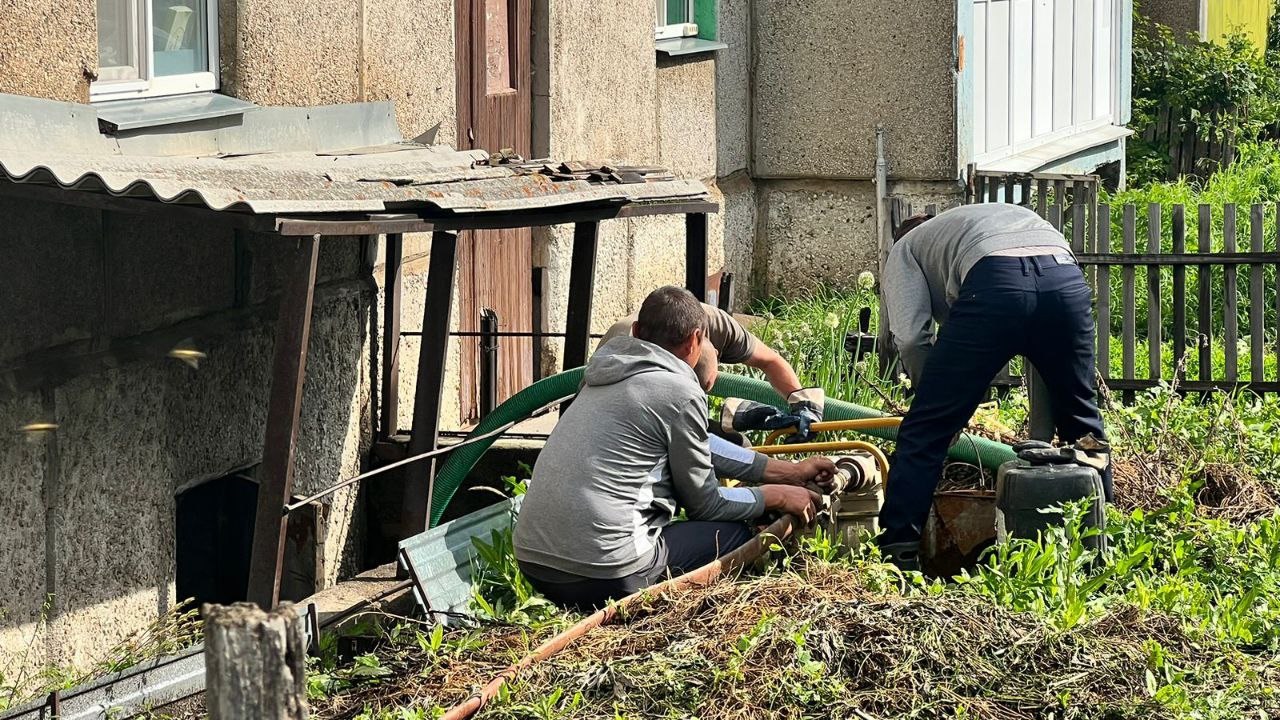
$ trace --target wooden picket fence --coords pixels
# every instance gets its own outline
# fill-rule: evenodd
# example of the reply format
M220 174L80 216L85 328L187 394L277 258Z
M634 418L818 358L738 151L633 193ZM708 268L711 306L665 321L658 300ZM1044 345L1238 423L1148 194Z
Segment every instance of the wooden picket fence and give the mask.
M1230 164L1236 158L1235 140L1234 136L1216 137L1202 128L1185 109L1163 105L1157 112L1155 122L1143 131L1142 138L1152 146L1167 153L1170 159L1168 179L1175 179L1181 176L1208 177L1217 170ZM1207 114L1215 119L1235 113L1231 109L1216 109Z
M1101 379L1118 400L1132 402L1136 392L1170 382L1189 392L1248 390L1257 393L1280 393L1280 237L1280 206L1257 204L1242 209L1235 206L1110 206L1098 203L1098 182L1095 176L989 174L971 171L967 202L1014 202L1034 209L1066 235L1095 294L1097 367ZM896 224L912 214L910 203L893 201L890 220ZM992 384L999 388L1023 384L1023 379L1007 368ZM1194 229L1188 234L1188 210L1193 215Z

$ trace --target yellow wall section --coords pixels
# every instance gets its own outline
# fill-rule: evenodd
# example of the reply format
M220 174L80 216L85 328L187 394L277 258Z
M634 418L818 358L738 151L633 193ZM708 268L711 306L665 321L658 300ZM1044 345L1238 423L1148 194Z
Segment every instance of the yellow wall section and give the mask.
M1273 0L1208 0L1208 12L1207 39L1215 42L1234 32L1244 34L1260 49L1265 49L1268 21L1274 5Z

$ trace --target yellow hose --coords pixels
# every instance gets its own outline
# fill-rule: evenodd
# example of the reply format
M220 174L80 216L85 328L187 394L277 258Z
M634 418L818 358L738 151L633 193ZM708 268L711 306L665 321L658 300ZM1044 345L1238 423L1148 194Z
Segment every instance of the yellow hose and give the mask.
M860 450L872 455L886 483L889 472L889 463L887 458L879 448L869 443L861 441L832 441L830 442L802 443L783 445L774 445L758 446L751 449L768 456L813 453L827 453L851 450Z
M814 432L856 431L895 428L902 423L902 417L878 417L870 418L818 422L810 424L810 430ZM771 445L781 438L797 431L797 427L793 426L773 431L765 440L765 445Z

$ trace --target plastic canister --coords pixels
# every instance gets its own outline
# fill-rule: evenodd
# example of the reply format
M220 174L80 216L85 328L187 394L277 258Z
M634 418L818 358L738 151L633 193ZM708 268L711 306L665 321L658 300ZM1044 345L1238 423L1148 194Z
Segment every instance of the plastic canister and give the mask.
M1034 539L1050 527L1063 525L1062 514L1042 511L1074 501L1092 500L1083 521L1084 527L1099 529L1099 533L1082 541L1085 546L1100 551L1106 549L1104 491L1100 475L1094 468L1078 463L1073 448L1053 448L1041 443L1015 446L1019 458L1003 464L998 471L996 489L996 518L997 542L1004 542L1008 537Z

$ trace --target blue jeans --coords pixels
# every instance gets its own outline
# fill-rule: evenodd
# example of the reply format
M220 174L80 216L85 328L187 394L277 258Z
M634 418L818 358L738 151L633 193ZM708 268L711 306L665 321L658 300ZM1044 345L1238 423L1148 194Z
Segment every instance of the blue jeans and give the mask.
M882 544L919 541L943 467L951 438L966 426L998 371L1015 356L1024 355L1039 372L1048 388L1053 418L1060 441L1073 442L1089 433L1104 440L1101 416L1095 400L1094 354L1095 332L1091 293L1077 265L1057 262L1054 255L1024 258L991 256L980 260L969 272L916 382L916 394L898 433L896 457L886 487L886 499L880 515ZM1110 471L1103 478L1108 501L1112 495Z

